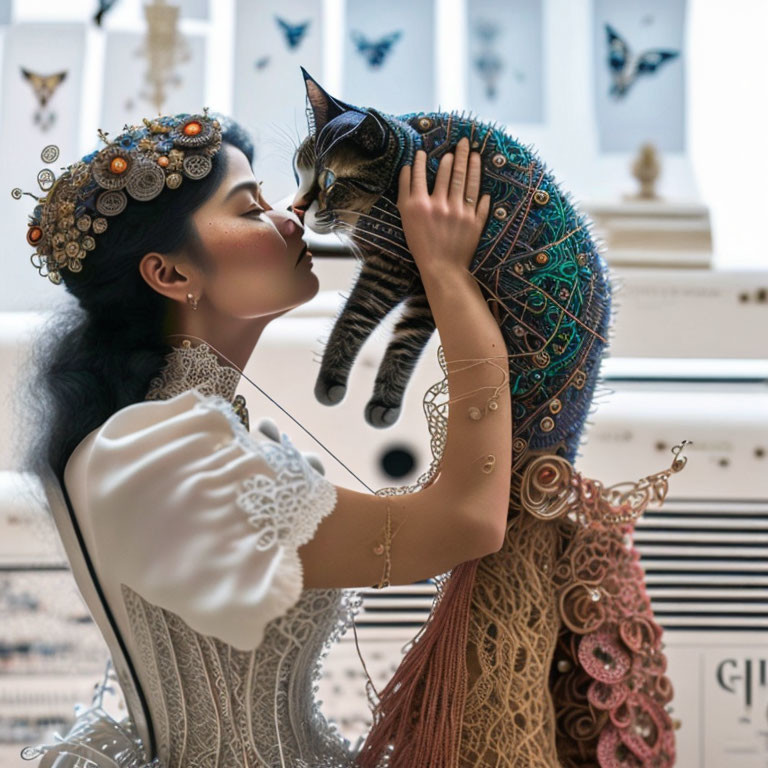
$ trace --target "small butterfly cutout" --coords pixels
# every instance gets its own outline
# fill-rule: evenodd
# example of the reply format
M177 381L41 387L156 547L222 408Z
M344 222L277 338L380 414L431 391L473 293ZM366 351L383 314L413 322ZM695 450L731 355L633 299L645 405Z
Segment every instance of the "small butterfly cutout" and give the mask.
M631 49L625 40L608 24L604 24L607 36L608 52L607 62L611 73L612 83L609 91L610 95L617 99L623 98L640 75L654 74L664 63L676 58L680 55L680 51L659 49L650 49L637 56L633 56Z
M402 37L402 32L398 30L375 41L369 40L359 32L355 31L351 31L351 37L356 47L357 52L361 54L371 68L376 68L381 67L387 57L391 52L393 45Z
M284 36L288 48L292 50L297 48L301 43L304 38L311 23L311 19L299 24L292 24L275 15L275 19Z
M40 107L34 112L34 122L43 130L50 128L57 116L47 106L48 102L67 75L67 70L51 75L41 75L21 67L21 72L23 76L30 84Z

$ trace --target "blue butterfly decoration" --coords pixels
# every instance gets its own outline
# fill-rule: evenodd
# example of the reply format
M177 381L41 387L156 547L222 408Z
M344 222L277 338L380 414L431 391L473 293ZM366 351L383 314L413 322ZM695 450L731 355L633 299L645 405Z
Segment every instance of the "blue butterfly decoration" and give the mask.
M608 54L607 62L611 73L612 83L609 91L610 95L617 99L623 98L639 76L653 74L666 62L676 58L680 55L680 51L674 50L650 49L637 56L633 56L630 48L626 41L606 22L605 29L607 34Z
M391 53L392 47L402 36L402 31L398 30L375 41L370 41L360 33L356 31L351 31L351 37L356 46L356 50L365 58L370 68L377 68L381 67L388 55Z
M301 43L304 38L311 23L311 19L295 25L288 22L276 15L275 19L284 36L288 48L292 50L297 48Z
M108 13L117 2L119 0L99 0L98 4L98 8L93 18L94 23L99 26L101 26L104 15Z

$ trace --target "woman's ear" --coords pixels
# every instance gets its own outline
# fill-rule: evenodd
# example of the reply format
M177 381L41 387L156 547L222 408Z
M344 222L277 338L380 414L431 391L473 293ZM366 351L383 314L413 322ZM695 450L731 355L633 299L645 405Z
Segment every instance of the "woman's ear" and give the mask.
M187 293L191 292L196 295L195 282L194 267L182 261L171 259L168 255L157 252L148 252L142 258L139 264L139 271L143 278L153 290L173 300L185 302Z

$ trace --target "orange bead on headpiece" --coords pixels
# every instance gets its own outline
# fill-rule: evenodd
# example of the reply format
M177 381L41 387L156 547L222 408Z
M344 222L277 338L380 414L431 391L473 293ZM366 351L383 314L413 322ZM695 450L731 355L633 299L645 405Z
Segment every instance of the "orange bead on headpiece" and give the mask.
M123 213L130 199L141 202L152 200L165 190L179 188L184 178L198 180L206 177L212 168L212 157L219 151L222 141L222 129L220 121L209 116L207 108L200 114L183 114L144 119L142 125L126 126L121 134L111 141L101 130L99 136L106 146L69 166L57 179L48 167L37 173L38 184L46 195L39 197L15 187L11 195L18 200L25 194L35 197L38 202L30 218L26 241L37 249L30 259L41 274L57 284L61 282L61 269L80 272L85 255L96 247L94 236L107 231L109 219ZM49 165L59 158L59 148L50 144L41 152L41 159Z
M124 158L120 157L116 157L111 160L110 166L110 171L115 174L121 174L125 172L128 167L128 163Z

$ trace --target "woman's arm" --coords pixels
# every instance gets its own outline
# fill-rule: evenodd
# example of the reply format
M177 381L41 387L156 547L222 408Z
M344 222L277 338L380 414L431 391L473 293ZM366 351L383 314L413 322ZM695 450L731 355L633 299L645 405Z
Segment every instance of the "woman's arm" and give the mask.
M424 152L417 153L412 172L408 165L401 174L398 202L409 247L417 263L445 353L450 399L481 389L474 394L450 405L445 446L438 479L417 493L389 497L394 537L391 549L391 584L407 584L446 572L459 563L497 551L503 542L508 510L511 470L511 403L507 384L499 391L498 408L477 421L469 418L468 410L472 405L482 409L490 396L508 374L505 344L500 330L472 274L468 270L489 211L488 195L478 201L480 174L479 154L469 152L468 142L463 140L457 147L455 161L450 153L442 159L432 195L427 194ZM332 513L321 521L312 540L299 549L306 588L372 586L381 580L385 557L373 554L374 547L383 542L387 499L337 486L337 502ZM491 357L499 368L485 363L461 371L462 364L453 361ZM496 457L493 471L487 474L481 469L489 453Z

